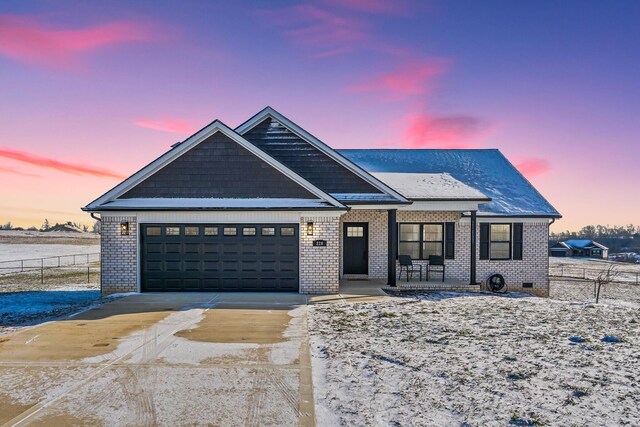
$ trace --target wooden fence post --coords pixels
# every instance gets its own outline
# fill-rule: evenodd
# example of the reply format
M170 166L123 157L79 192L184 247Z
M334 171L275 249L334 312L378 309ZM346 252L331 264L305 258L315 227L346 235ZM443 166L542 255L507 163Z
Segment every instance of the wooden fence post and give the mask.
M44 269L44 260L45 259L41 258L41 284L45 283L44 282L44 277L43 273Z

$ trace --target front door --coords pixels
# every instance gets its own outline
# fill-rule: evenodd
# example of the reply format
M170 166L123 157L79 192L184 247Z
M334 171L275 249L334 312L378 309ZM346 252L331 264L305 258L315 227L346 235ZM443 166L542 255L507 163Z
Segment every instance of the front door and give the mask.
M343 248L343 264L344 274L368 274L368 223L344 223Z

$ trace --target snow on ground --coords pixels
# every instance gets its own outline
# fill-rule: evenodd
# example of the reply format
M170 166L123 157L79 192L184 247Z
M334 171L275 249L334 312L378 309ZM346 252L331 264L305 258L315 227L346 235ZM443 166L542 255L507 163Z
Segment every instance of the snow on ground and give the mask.
M0 292L0 335L14 331L21 327L43 322L51 319L85 309L107 300L100 298L100 291L96 289L88 289L82 286L74 285L65 285L64 287L35 291L9 292Z
M372 302L313 305L309 315L317 418L327 420L326 425L519 425L639 425L640 416L640 310L623 305L579 303L511 294L507 296L480 294L433 293L415 297L394 297ZM621 342L602 342L604 337L614 337Z
M28 259L80 254L87 254L98 253L100 249L99 245L88 245L46 244L40 244L36 243L30 244L10 244L0 243L0 262Z

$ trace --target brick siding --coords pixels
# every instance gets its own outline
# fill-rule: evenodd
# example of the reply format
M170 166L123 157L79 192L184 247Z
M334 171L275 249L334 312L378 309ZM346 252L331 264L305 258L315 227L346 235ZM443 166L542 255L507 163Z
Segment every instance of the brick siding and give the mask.
M544 220L537 222L525 222L523 226L524 249L523 260L493 261L489 260L479 260L479 225L477 232L477 278L486 288L486 282L492 274L498 273L504 276L509 290L544 296L548 296L549 283L548 278L548 223ZM445 259L446 278L464 281L470 280L470 222L466 219L462 221L459 212L442 211L441 212L397 210L397 223L455 222L455 259ZM340 218L340 272L343 277L350 278L354 275L342 275L342 251L343 227L345 222L368 222L369 229L369 279L387 279L387 212L383 210L352 210ZM522 288L523 283L533 283L533 288ZM426 260L414 260L418 264L427 264ZM489 221L484 219L479 219L477 224ZM519 222L515 218L513 222Z
M340 219L336 217L301 217L300 222L300 293L309 294L339 293L340 240ZM313 236L308 236L306 230L307 222L314 222L314 229ZM313 246L313 240L324 240L328 243L325 247Z
M101 291L103 295L125 292L137 292L137 221L135 216L103 216L101 226ZM129 221L129 235L121 236L120 224L124 221Z

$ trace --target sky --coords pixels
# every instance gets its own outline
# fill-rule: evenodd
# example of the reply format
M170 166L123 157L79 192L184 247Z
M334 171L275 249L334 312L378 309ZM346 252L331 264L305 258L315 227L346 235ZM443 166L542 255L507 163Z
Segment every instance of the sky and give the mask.
M554 1L322 0L300 1L56 1L2 0L0 6L0 222L24 226L67 221L90 224L94 221L79 209L217 117L233 128L269 104L334 148L499 148L564 216L551 230L576 230L588 224L640 224L640 196L636 169L640 164L640 1Z

